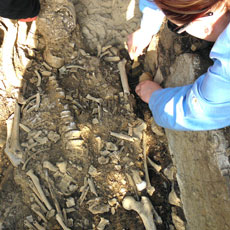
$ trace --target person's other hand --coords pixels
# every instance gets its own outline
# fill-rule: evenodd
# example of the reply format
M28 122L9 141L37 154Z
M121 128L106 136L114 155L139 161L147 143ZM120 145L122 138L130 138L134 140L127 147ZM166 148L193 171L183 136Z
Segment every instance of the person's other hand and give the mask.
M155 91L163 88L157 83L149 80L145 80L145 81L140 82L136 87L135 91L137 94L144 102L149 103L150 98L153 92L155 92Z
M140 29L139 29L132 33L133 34L128 35L128 39L127 43L128 47L128 51L131 59L133 60L134 59L143 53L143 51L149 44L151 40L152 36L152 35L148 33L149 34L144 33L144 31Z

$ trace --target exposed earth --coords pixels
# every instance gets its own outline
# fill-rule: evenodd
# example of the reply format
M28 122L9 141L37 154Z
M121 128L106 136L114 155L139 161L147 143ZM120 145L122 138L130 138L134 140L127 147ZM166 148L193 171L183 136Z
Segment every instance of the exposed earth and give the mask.
M123 197L130 196L140 202L142 195L147 197L159 216L153 218L158 230L185 229L185 221L180 202L180 194L175 177L176 172L170 156L164 130L156 125L146 104L140 101L134 91L139 75L146 70L157 76L162 86L177 55L188 52L196 52L200 55L206 55L211 45L187 35L178 36L169 30L166 22L143 56L139 57L140 66L134 71L124 43L128 34L138 28L141 15L138 9L138 3L134 1L125 3L121 0L73 1L62 0L56 1L41 1L42 9L37 22L25 24L2 19L1 34L1 41L0 126L0 230L45 229L53 230L64 229L88 229L141 230L145 228L139 215L134 211L125 210L122 205ZM126 70L130 87L130 94L123 91L118 65L122 60L126 60ZM145 163L147 163L151 187L145 188L146 176ZM127 16L129 8L133 9L133 15ZM12 128L13 133L10 139L7 135ZM39 182L41 191L35 184ZM15 73L8 77L11 70ZM17 155L12 157L11 152Z

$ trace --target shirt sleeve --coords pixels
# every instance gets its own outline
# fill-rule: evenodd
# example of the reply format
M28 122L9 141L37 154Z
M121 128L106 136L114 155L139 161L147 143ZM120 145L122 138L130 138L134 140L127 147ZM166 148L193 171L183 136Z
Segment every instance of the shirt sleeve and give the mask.
M208 71L197 79L192 85L187 85L182 87L168 88L156 91L152 95L150 99L149 106L157 124L166 128L177 130L192 130L196 131L201 130L211 130L225 127L230 125L230 23L219 37L211 50L210 57L214 62L213 66L209 67Z
M164 13L161 11L153 1L152 2L147 0L140 0L139 2L139 6L140 10L143 14L141 22L141 30L142 30L146 33L144 34L154 35L159 31L165 17Z

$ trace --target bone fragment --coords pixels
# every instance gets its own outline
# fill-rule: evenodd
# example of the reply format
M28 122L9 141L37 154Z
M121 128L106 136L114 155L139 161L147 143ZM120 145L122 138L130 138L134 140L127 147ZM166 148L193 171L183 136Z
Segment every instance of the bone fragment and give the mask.
M147 186L147 191L150 196L152 196L153 192L154 194L155 188L152 186L151 185L148 171L147 160L147 152L146 139L146 135L144 131L143 134L143 149L144 163L144 167L146 180Z
M109 220L106 219L102 217L97 227L97 230L104 230L107 224L108 225L110 223Z
M48 222L45 216L41 213L39 209L40 209L38 205L34 204L32 204L31 207L32 211L34 211L46 224Z
M22 128L25 132L29 133L31 131L30 128L29 128L23 124L21 123L20 122L19 127Z
M35 69L35 73L38 78L38 80L36 85L38 88L41 84L41 77L40 73L36 70Z
M64 230L71 230L71 229L67 227L63 221L63 220L60 215L61 214L56 214L56 219L57 221L63 229Z
M48 161L44 161L43 164L43 168L45 168L52 172L57 172L58 170L58 168L50 162Z
M90 190L94 195L98 196L98 194L97 194L95 186L93 181L92 178L88 178L88 182Z
M91 100L99 104L103 103L102 102L102 99L100 98L96 98L92 96L89 94L86 96L86 99Z
M19 141L19 129L20 111L20 107L17 102L15 105L15 110L13 119L12 116L6 121L7 123L7 135L6 146L4 150L6 154L9 158L11 162L15 167L19 166L20 163L23 163L23 158L22 160L23 153Z
M36 96L36 100L35 111L38 111L41 101L40 93L37 93Z
M177 195L174 188L174 183L172 183L172 189L170 193L169 194L168 200L170 204L180 207L181 207L181 201L180 199Z
M45 230L45 228L36 221L33 221L33 225L35 226L37 230Z
M158 172L162 169L161 165L159 165L154 162L148 157L147 158L147 159L150 165Z
M46 180L48 184L49 190L52 198L54 202L55 207L58 214L60 214L61 218L62 216L62 212L58 201L55 195L54 189L53 188L50 182L49 175L48 176L48 172L49 171L45 170Z
M108 62L116 62L120 61L120 57L118 56L115 56L111 57L105 57L104 60Z
M125 134L120 133L110 132L110 135L116 137L120 139L127 140L127 141L134 142L134 138L129 136Z
M136 186L132 176L127 173L126 172L126 176L130 185L131 185L135 193L135 197L138 199L139 196L138 195L137 187Z
M33 197L34 197L35 201L39 206L44 213L46 213L48 211L44 205L42 203L38 197L36 193L32 193Z
M27 159L23 165L22 170L25 170L28 163L34 156L42 152L47 151L50 149L48 148L41 150L34 153L29 157ZM32 148L30 147L34 147L33 146L29 147L31 146L28 146L28 150Z
M102 46L101 52L103 53L109 49L112 48L112 45L108 45L103 47Z
M47 70L52 71L52 67L51 67L45 62L42 63L43 65Z
M100 58L101 58L107 55L111 54L112 53L108 50L106 51L102 53L101 52Z
M85 70L87 69L79 65L70 65L65 67L67 68L65 69L78 69Z
M63 221L64 223L68 223L67 215L66 210L64 207L62 210L63 217Z
M156 226L153 220L153 207L150 201L147 197L142 196L140 202L136 201L133 197L129 196L128 196L124 198L122 202L123 208L127 210L133 210L137 212L141 218L145 227L146 230L156 230Z
M32 169L30 170L26 173L29 177L30 177L34 184L38 192L39 193L43 203L44 203L49 211L53 208L52 207L46 197L43 191L39 182L39 181L38 177L34 174Z
M67 162L66 161L64 162L57 162L56 165L61 173L66 174L67 170Z
M138 171L136 170L132 170L133 181L134 181L138 191L141 191L145 189L146 187L146 182L142 180L140 176Z
M120 74L121 81L124 93L129 94L130 94L130 91L128 83L128 77L127 77L125 65L126 65L126 60L124 59L118 63L118 67Z
M34 101L32 100L36 98L37 94L35 95L34 95L30 97L27 99L26 100L24 104L23 104L21 108L21 112L24 112L24 109L25 111L28 106L29 106L30 102Z
M82 193L79 199L79 202L80 206L81 206L87 195L89 190L89 186L87 186Z
M24 220L24 223L25 227L29 228L31 230L37 230L28 220ZM1 229L1 228L0 227L0 229Z

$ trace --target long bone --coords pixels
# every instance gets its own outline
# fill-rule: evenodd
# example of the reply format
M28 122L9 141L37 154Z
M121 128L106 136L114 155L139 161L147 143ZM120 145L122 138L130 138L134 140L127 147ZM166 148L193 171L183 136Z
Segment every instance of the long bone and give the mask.
M124 93L128 94L129 96L130 92L130 91L128 83L128 78L126 72L126 67L125 69L126 64L126 60L124 59L118 63L118 68L120 73L120 77Z
M161 219L156 212L150 201L147 197L143 196L142 195L141 200L140 202L136 201L133 197L129 196L128 196L124 198L122 202L123 208L127 210L133 210L137 212L141 218L145 227L146 230L157 230L153 219L153 215L155 218L157 223L162 223Z
M146 180L147 186L146 186L148 194L151 196L152 196L153 192L154 194L155 189L151 184L148 171L147 160L147 152L146 139L146 135L144 131L143 133L143 149L144 163L144 167Z
M38 177L34 174L32 169L30 170L26 173L29 177L30 177L34 184L42 200L42 201L46 206L49 211L53 208L52 207L46 197L43 191L39 182L39 181Z
M23 154L23 150L21 148L19 141L19 129L20 111L20 107L17 102L15 105L15 107L14 116L10 116L8 120L6 121L7 123L7 135L6 146L4 150L4 151L9 158L12 164L16 167L18 167L20 163L24 163L22 158Z

